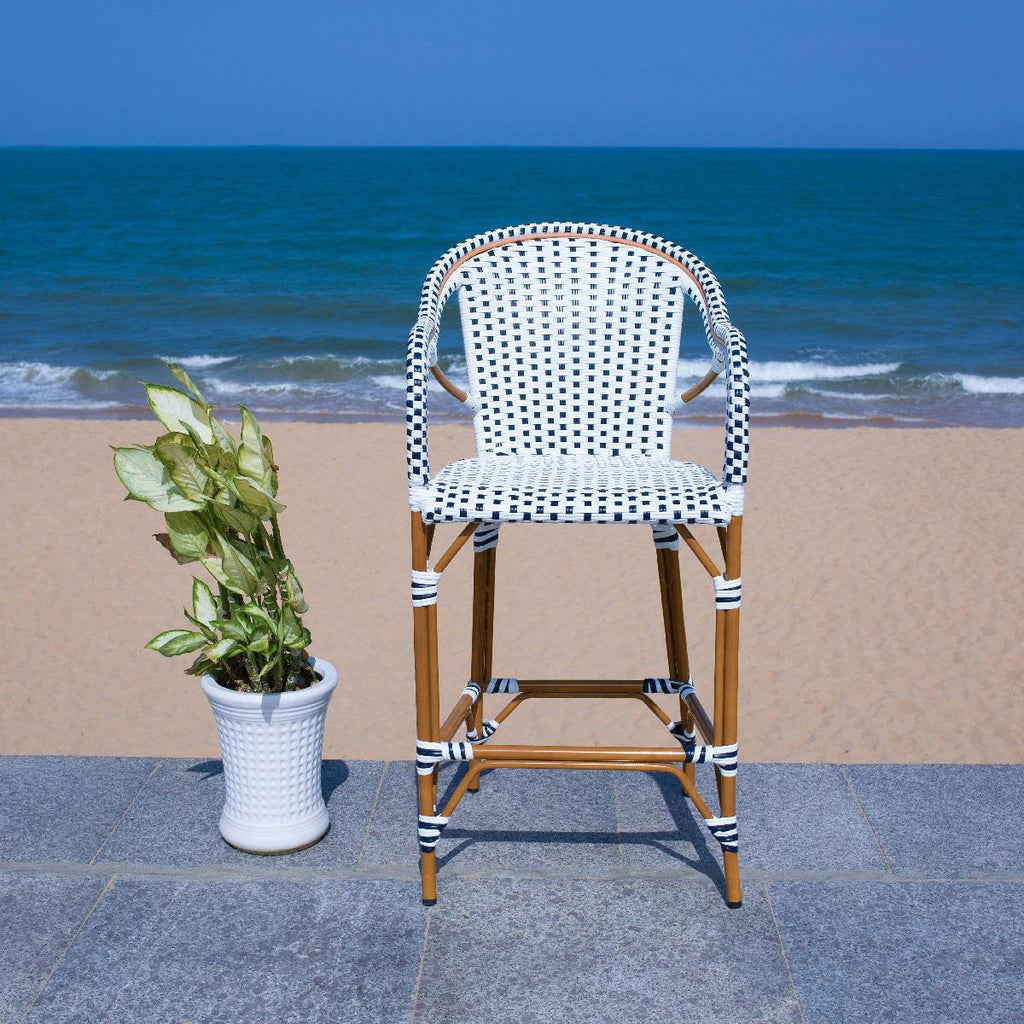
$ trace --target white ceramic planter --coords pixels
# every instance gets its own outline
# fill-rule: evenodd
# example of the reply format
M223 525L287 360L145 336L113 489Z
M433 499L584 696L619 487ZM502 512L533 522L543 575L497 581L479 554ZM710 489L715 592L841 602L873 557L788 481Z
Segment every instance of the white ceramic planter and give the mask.
M201 686L212 707L217 724L223 758L226 798L219 826L223 838L234 847L253 853L282 853L309 846L325 835L330 819L322 796L322 742L327 705L339 679L333 665L316 658L313 667L322 680L307 689L277 694L246 694L222 687L207 675L201 676Z

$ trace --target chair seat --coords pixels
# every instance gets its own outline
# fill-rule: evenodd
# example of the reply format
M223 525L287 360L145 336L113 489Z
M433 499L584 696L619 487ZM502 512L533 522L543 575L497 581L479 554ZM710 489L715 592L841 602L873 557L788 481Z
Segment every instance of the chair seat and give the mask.
M708 469L692 463L672 461L663 456L638 454L608 455L491 455L461 460L444 467L416 497L424 522L469 522L480 520L515 522L584 522L607 523L657 522L727 525L731 517L721 484Z

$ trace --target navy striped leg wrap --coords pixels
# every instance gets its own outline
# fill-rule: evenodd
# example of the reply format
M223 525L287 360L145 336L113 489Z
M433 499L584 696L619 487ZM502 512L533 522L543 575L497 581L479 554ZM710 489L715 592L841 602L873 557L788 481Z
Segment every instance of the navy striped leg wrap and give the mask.
M437 815L422 815L418 815L418 840L421 851L428 852L434 850L444 829L449 821L448 817Z
M481 744L486 742L497 730L499 723L493 720L484 720L482 723L481 734L477 734L476 729L467 729L467 741L471 744Z
M441 574L428 570L411 570L411 583L412 603L413 607L418 607L436 604L438 596L438 582Z
M481 553L485 551L496 547L499 539L499 529L500 523L496 522L486 522L477 527L473 536L475 553Z
M741 607L742 578L738 577L734 579L726 579L722 576L717 576L712 579L714 589L716 610L728 610Z
M660 549L679 550L680 535L673 525L665 523L653 523L652 527L654 542L656 549Z
M722 776L729 777L736 776L738 769L738 745L734 744L715 746L696 743L696 732L685 730L680 722L674 720L669 726L669 731L682 745L686 763L711 763L718 768Z
M723 851L738 851L738 836L737 819L734 815L730 817L721 817L705 819L705 823L709 830L722 846Z
M661 677L643 679L642 693L671 694L677 694L684 699L689 695L695 693L692 677L685 682Z
M470 695L474 703L481 696L481 685L475 682L471 681L466 684L460 696Z
M518 693L519 689L518 680L514 678L492 678L487 685L486 693Z
M449 742L436 742L417 740L416 751L416 770L418 775L430 775L435 766L443 762L462 761L469 761L474 757L471 743L461 741Z

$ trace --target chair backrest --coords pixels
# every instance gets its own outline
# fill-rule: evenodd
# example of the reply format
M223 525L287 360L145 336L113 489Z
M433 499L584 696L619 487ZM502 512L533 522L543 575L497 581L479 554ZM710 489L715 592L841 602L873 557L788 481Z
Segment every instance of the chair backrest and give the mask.
M671 439L672 410L678 398L677 367L685 298L689 297L699 310L716 368L728 365L735 338L718 282L708 268L691 253L656 236L608 225L548 223L507 228L474 237L449 250L434 266L425 283L418 322L410 339L410 383L419 379L417 358L427 367L434 365L441 309L453 292L458 294L478 452L484 453L569 454L667 453ZM745 472L746 362L742 356L743 467ZM418 416L410 390L410 424Z
M674 402L685 291L680 268L653 251L597 236L526 235L505 244L479 250L459 264L453 275L459 301L470 389L480 405L474 418L478 451L490 453L539 454L617 454L628 451L668 451L671 439L671 410Z

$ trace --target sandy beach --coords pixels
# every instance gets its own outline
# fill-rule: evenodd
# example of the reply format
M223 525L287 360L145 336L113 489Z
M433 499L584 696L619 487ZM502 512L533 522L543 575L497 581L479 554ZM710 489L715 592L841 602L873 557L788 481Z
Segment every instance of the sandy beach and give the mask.
M1018 762L1024 759L1020 514L1024 506L1022 474L1006 470L1024 463L1024 434L1017 429L823 430L760 427L754 431L745 523L740 714L740 753L749 761ZM107 445L151 440L155 426L147 421L0 419L6 497L0 546L6 584L0 592L5 667L0 677L0 753L217 756L214 722L196 681L182 674L187 659L167 660L141 647L154 633L179 626L191 576L152 541L161 518L142 504L122 501ZM338 665L341 681L328 718L324 754L331 757L407 759L414 741L408 536L403 427L396 424L266 423L281 466L284 540L306 588L314 652ZM505 527L499 549L495 675L635 677L666 672L653 545L647 527ZM529 704L503 727L508 742L662 742L654 717L632 702L548 701ZM442 701L449 705L467 680L471 557L467 551L445 572L440 597ZM710 704L712 597L706 574L684 550L683 574L694 677L699 692ZM674 455L720 468L720 430L677 429ZM472 451L472 435L465 425L441 425L431 430L433 468ZM455 527L438 528L439 551Z

